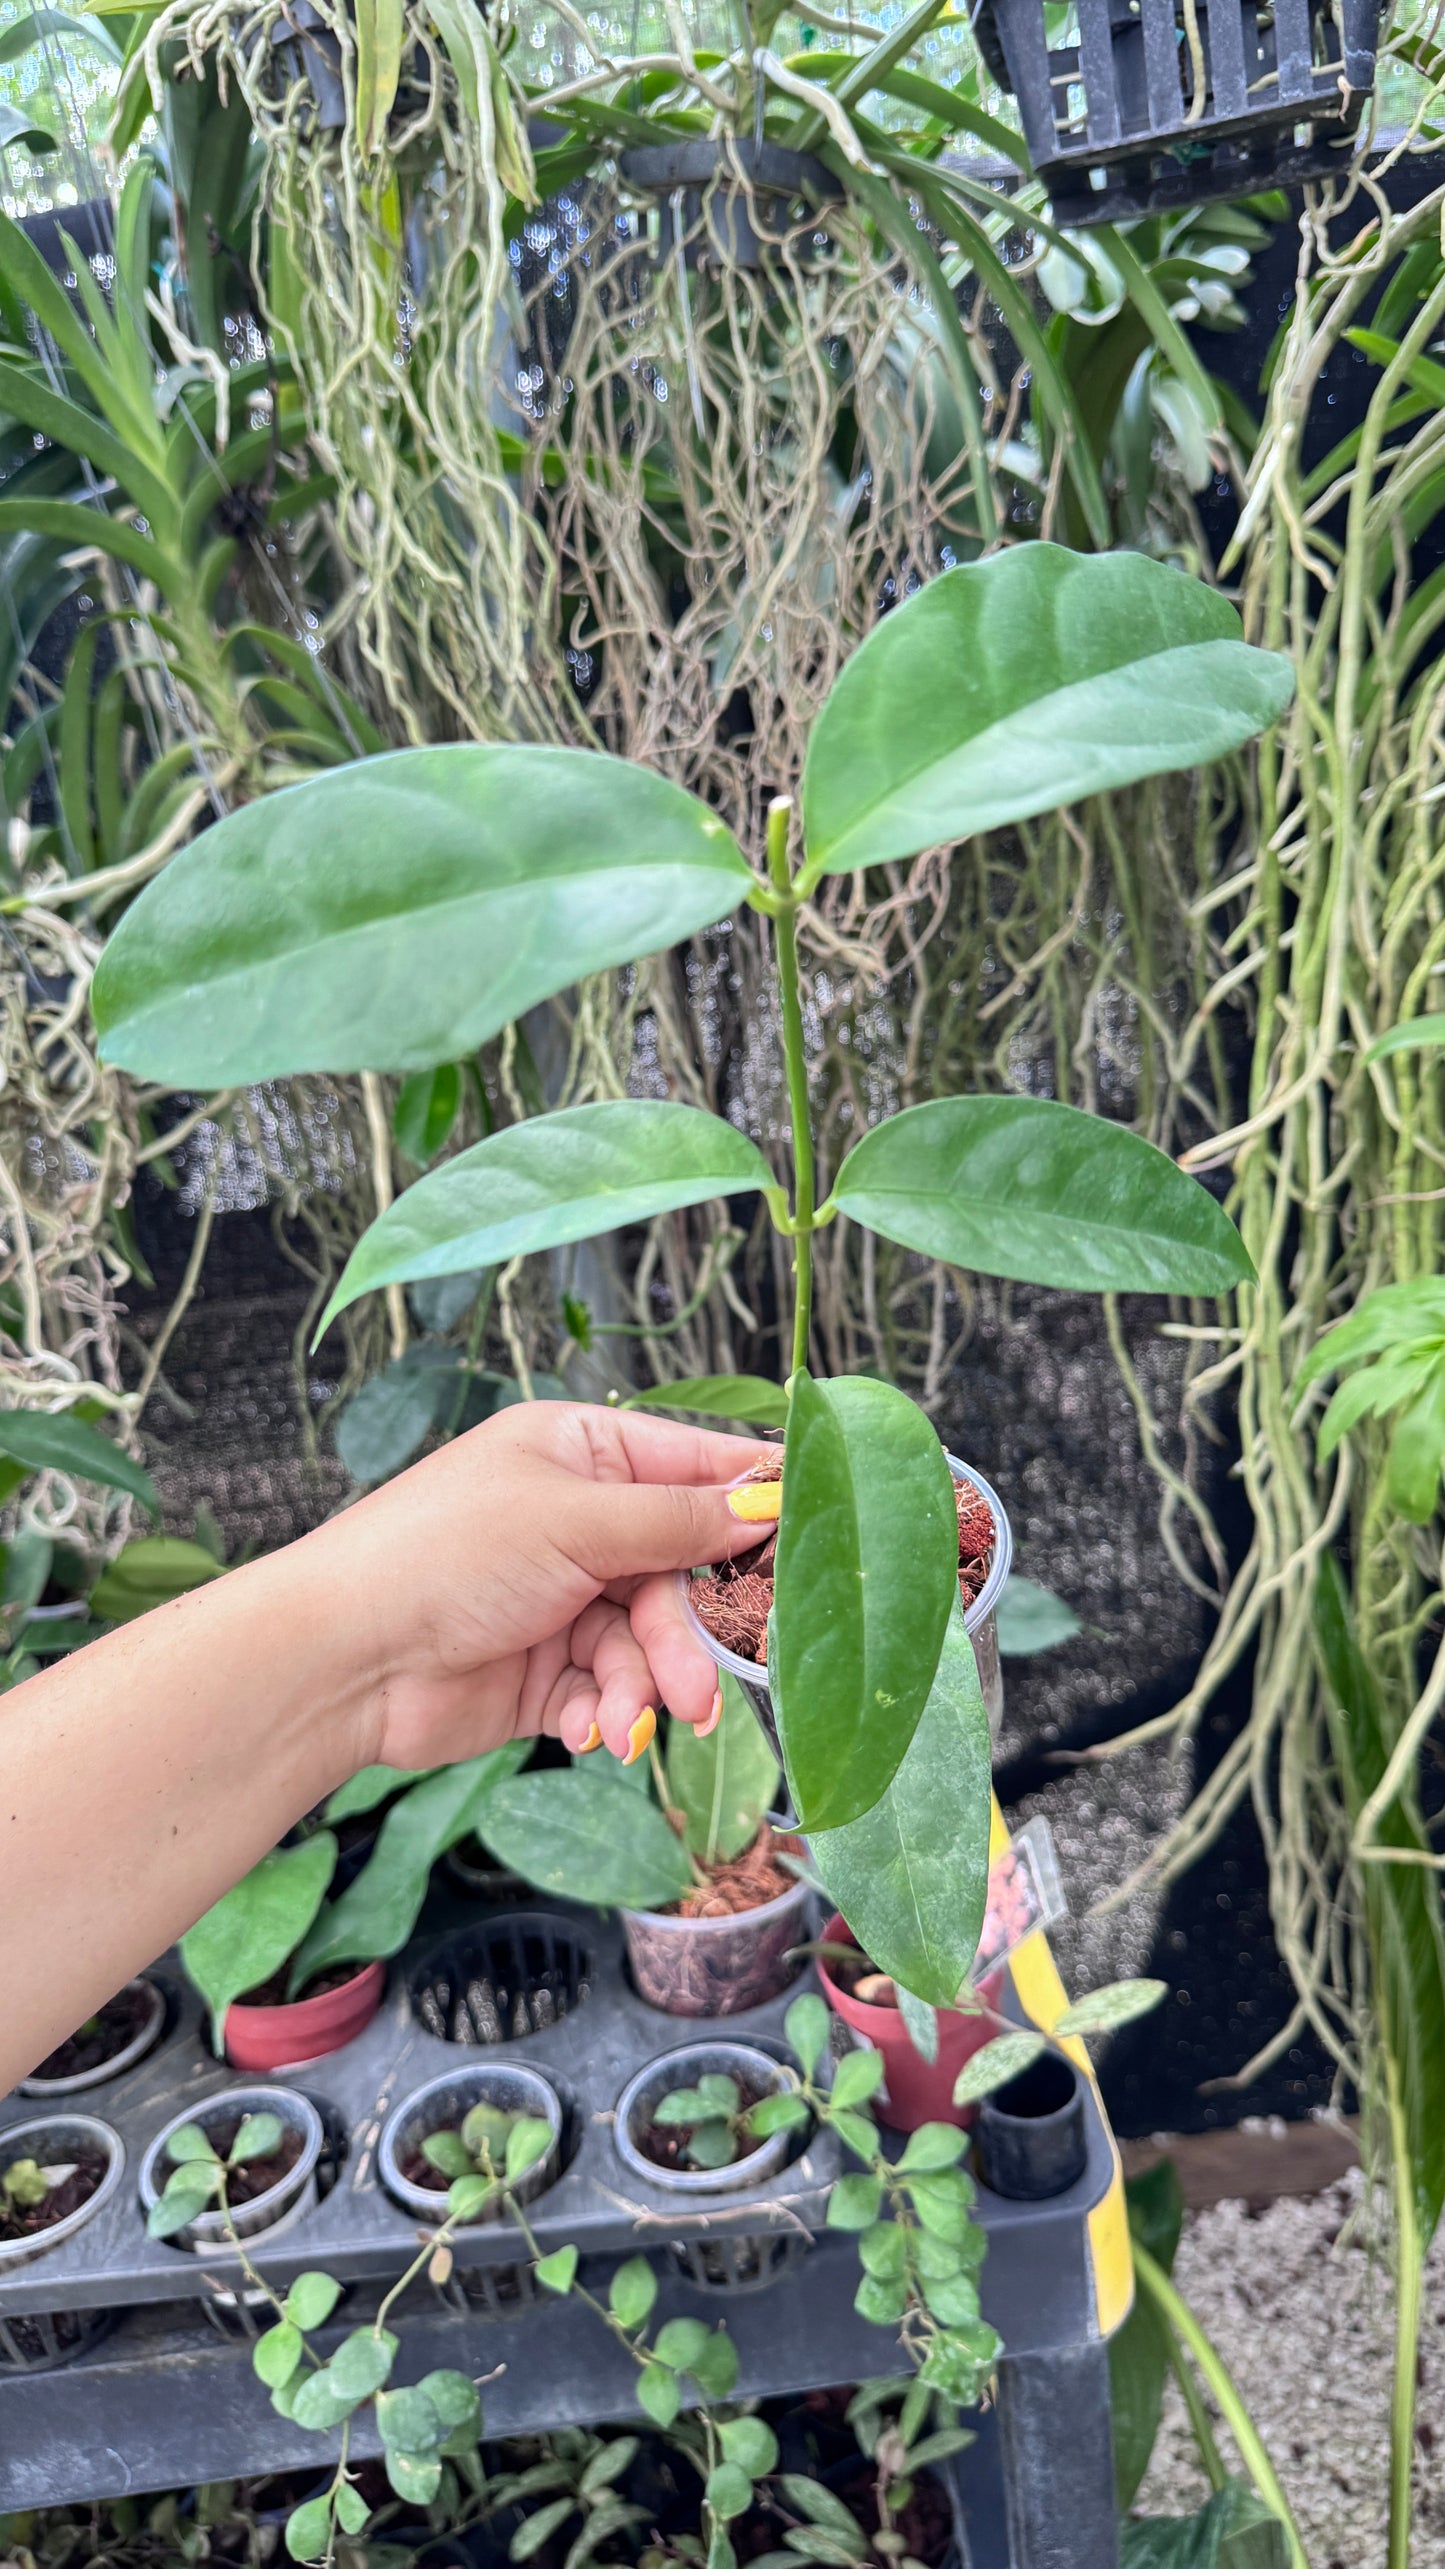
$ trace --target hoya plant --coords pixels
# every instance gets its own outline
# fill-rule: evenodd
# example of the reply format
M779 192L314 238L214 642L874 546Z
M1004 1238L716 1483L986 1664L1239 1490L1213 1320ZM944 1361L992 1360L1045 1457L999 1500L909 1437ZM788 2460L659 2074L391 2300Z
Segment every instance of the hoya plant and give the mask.
M923 1998L948 2004L973 1954L984 1906L988 1831L988 1727L959 1604L953 1483L931 1422L901 1391L872 1378L819 1379L811 1372L813 1235L841 1218L961 1270L1071 1290L1221 1296L1252 1274L1242 1242L1210 1193L1128 1129L1034 1095L941 1096L912 1106L856 1139L821 1198L811 1125L797 927L818 886L1235 749L1279 715L1292 693L1288 661L1249 647L1226 599L1142 555L1086 557L1034 542L941 575L884 618L843 669L809 737L799 803L773 801L762 846L747 853L714 811L654 772L597 753L535 746L453 745L390 753L309 780L231 815L183 851L133 904L104 954L93 989L101 1053L135 1074L193 1091L309 1072L414 1074L467 1059L526 1011L592 972L628 964L749 905L771 922L790 1130L784 1167L729 1121L681 1104L621 1098L538 1115L497 1132L417 1178L361 1237L321 1325L364 1294L542 1252L708 1200L755 1193L792 1248L794 1281L769 1683L793 1800L827 1885L877 1961Z

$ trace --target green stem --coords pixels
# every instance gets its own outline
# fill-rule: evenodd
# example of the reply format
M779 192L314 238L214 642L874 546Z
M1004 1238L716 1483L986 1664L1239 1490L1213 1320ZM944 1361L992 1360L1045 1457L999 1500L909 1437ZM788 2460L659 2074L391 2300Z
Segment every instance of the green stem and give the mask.
M796 916L799 904L789 869L788 834L792 808L790 798L778 797L770 804L767 827L768 876L777 899L773 917L782 1013L782 1027L795 1181L792 1229L795 1245L795 1301L790 1376L807 1367L810 1340L812 1297L812 1237L816 1208L815 1165L809 1113L806 1057L796 939Z
M1423 2261L1407 2121L1396 2064L1387 2054L1386 2073L1397 2234L1395 2338L1391 2415L1388 2569L1410 2569L1411 2486Z
M1217 2493L1226 2486L1228 2477L1199 2387L1172 2331L1166 2332L1169 2360L1181 2393L1204 2471L1213 2493Z
M1182 2340L1209 2389L1261 2499L1276 2513L1285 2531L1292 2569L1310 2569L1304 2545L1273 2463L1224 2362L1168 2276L1136 2239L1132 2245L1136 2277L1170 2329Z

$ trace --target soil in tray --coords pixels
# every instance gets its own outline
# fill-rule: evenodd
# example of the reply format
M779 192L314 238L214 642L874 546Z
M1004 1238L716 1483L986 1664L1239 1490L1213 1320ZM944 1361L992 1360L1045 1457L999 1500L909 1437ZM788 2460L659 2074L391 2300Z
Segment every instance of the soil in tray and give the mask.
M227 2199L232 2208L251 2202L278 2184L300 2159L305 2142L302 2133L287 2128L278 2147L264 2158L251 2159L227 2173ZM221 2157L227 2157L244 2119L240 2114L201 2120L201 2127Z
M691 1579L688 1592L695 1612L713 1638L738 1656L766 1667L767 1622L772 1600L776 1534L760 1549ZM990 1506L975 1486L965 1480L954 1485L959 1531L959 1587L965 1610L975 1602L987 1579L994 1542L994 1524ZM764 1481L781 1477L782 1460L760 1465L749 1477Z
M267 1980L241 1995L234 2003L247 2008L275 2008L316 1998L338 1989L357 1979L367 1966L353 1960L333 1966L307 1982L293 1999L289 1988L290 1966L289 1961Z
M123 1989L59 2047L32 2073L37 2080L58 2081L92 2072L121 2052L142 2031L150 2017L151 1999L144 1987Z
M14 2204L8 2196L0 2195L0 2241L11 2242L32 2237L51 2227L79 2209L95 2191L105 2175L107 2162L103 2151L83 2143L76 2146L73 2156L42 2160L41 2165L66 2165L72 2172L34 2205ZM55 2145L46 2143L47 2151Z
M661 2125L651 2121L636 2130L633 2137L640 2153L662 2169L695 2172L685 2150L694 2127ZM744 2079L735 2081L739 2095L738 2113L743 2114L759 2101L764 2090ZM762 2147L762 2143L750 2144L745 2134L740 2143L737 2157L747 2156L750 2146ZM725 2180L733 2163L715 2172L720 2180Z

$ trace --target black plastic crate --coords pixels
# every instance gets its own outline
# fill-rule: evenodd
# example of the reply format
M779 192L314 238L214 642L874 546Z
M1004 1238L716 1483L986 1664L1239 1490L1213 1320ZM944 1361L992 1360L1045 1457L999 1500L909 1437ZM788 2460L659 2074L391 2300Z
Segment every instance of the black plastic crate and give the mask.
M1017 99L1033 168L1048 187L1057 220L1076 227L1344 172L1362 107L1374 83L1381 0L1073 0L1078 40L1049 46L1043 0L980 0L973 22L981 50L996 77Z

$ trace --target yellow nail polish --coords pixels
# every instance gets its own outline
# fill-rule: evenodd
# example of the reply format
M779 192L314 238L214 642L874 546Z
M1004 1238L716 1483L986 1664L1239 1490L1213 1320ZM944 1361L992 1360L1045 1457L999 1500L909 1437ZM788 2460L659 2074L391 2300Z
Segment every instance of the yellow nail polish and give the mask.
M714 1695L710 1712L705 1722L697 1727L695 1735L698 1739L704 1739L710 1736L717 1727L722 1715L723 1707L723 1699L720 1687Z
M582 1743L577 1753L583 1755L591 1753L602 1745L602 1736L599 1725L594 1721L591 1726L588 1734Z
M650 1746L656 1731L656 1713L651 1707L645 1707L629 1731L629 1742L628 1755L622 1760L623 1766L629 1766L640 1758Z
M782 1484L776 1481L765 1483L748 1483L726 1493L728 1510L742 1522L754 1524L774 1523L779 1519L782 1501Z

